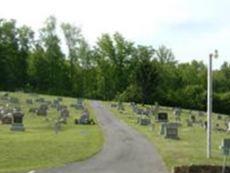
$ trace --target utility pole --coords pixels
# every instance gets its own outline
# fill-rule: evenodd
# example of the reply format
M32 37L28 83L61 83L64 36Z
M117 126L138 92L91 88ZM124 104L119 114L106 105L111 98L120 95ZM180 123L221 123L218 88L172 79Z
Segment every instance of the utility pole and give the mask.
M212 108L212 100L213 94L212 77L212 59L214 55L214 58L218 58L218 52L216 49L213 55L212 52L209 56L208 70L207 87L207 158L211 158L211 129L212 129L211 125L212 121L211 122Z

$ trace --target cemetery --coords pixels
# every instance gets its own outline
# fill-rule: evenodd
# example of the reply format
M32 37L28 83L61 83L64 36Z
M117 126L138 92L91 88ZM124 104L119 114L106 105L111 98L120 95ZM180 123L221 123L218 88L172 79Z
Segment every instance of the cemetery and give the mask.
M147 137L156 147L160 153L169 170L174 169L174 173L196 173L196 171L208 171L211 173L221 172L224 157L223 153L230 151L227 149L224 150L224 144L228 146L227 141L223 142L223 139L230 139L230 132L228 123L230 122L230 117L226 115L214 114L212 124L213 143L212 150L213 156L210 160L206 158L206 138L207 118L205 112L175 108L172 109L168 107L161 106L157 106L158 111L149 117L151 122L146 126L141 125L139 117L148 117L137 110L143 110L154 107L150 105L138 105L134 103L131 104L127 103L123 103L128 115L121 114L118 110L111 106L110 109L119 119L121 119ZM228 166L225 171L230 171ZM138 120L138 124L136 119L130 117L136 117ZM105 106L110 103L104 102ZM155 128L148 128L148 126L152 126ZM230 164L228 161L227 166ZM193 165L191 166L185 166L187 165ZM206 166L208 165L214 165L212 166ZM218 165L220 166L213 166Z
M62 0L20 1L9 1L1 1L0 12L0 130L0 173L230 173L230 53L229 49L230 37L229 12L230 0L193 1L189 0L127 0L123 1L111 0L89 1L85 0L69 1Z
M55 166L73 161L81 160L89 157L100 150L103 145L104 138L95 118L93 111L87 100L52 96L27 94L22 92L8 93L0 92L0 137L2 141L0 148L4 157L0 158L0 162L5 163L10 159L13 164L4 166L0 168L0 173L14 172ZM212 159L207 160L205 156L205 141L207 125L206 113L201 111L180 109L179 107L172 108L161 106L157 103L153 105L140 105L135 103L113 102L104 102L113 113L119 118L138 131L143 134L154 144L161 155L169 171L173 169L174 173L184 173L183 171L191 172L199 169L210 170L210 172L222 170L222 166L214 166L223 164L223 159L227 159L230 153L227 147L229 147L230 127L230 117L222 114L214 114L212 130L214 140L212 149L213 155ZM30 161L21 168L19 166L23 160L23 153L31 153L31 155L25 154ZM82 150L82 143L86 147L94 150ZM57 157L55 163L49 162ZM224 169L228 171L229 167Z
M65 163L82 160L91 156L98 152L101 148L103 144L103 135L98 125L75 125L75 119L79 119L83 111L70 106L78 100L76 99L63 97L58 98L54 96L32 94L20 92L10 93L0 92L0 148L1 152L0 163L0 173L22 172L28 170L48 167L61 165ZM87 100L81 100L82 105L88 112L88 117L96 124L94 113ZM82 150L82 143L87 148L92 148L89 150ZM54 108L51 103L57 103L55 100L59 102Z

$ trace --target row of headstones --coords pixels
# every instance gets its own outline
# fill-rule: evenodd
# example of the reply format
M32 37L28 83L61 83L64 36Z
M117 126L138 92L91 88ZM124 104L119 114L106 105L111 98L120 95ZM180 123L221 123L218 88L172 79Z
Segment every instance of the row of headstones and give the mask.
M62 100L62 98L60 97L54 100L53 101L53 102L45 100L44 98L39 98L35 99L35 102L40 103L39 107L37 108L30 108L28 112L35 113L39 116L47 116L47 114L49 106L53 107L51 108L56 108L60 113L61 114L56 123L62 122L65 123L67 118L68 116L69 118L69 112L66 105L61 105L60 103ZM89 114L87 110L87 109L84 108L83 103L83 99L79 98L75 104L71 104L70 106L75 108L83 110L82 117L81 115L80 119L75 121L75 124L77 122L80 124L94 124L95 122L91 119L89 118ZM14 98L9 96L9 93L6 93L2 95L3 100L9 101L13 100L14 103L19 103L19 99L18 98ZM11 124L12 122L12 113L7 113L7 116L4 116L3 121L4 124ZM33 105L34 102L33 99L26 99L26 103L32 105ZM3 112L1 113L4 113L4 109Z
M151 108L142 109L138 108L136 104L133 102L129 104L131 105L133 111L138 114L141 115L143 114L144 115L150 116L151 115L155 112L155 108L154 110L151 106ZM118 103L112 103L111 106L113 108L117 108L117 110L119 110L121 112L125 110L125 108L122 102L119 101Z
M55 127L60 126L60 123L67 123L67 119L69 116L69 112L67 108L67 106L62 105L61 106L59 102L63 100L60 98L59 97L56 101L55 99L52 105L51 102L45 101L45 99L41 98L35 100L36 102L43 103L37 108L30 108L29 112L31 112L35 113L40 116L47 116L47 112L50 104L53 107L57 108L57 109L60 113L60 115L56 121L55 122ZM12 124L12 130L20 130L20 131L24 130L23 121L24 114L22 113L20 108L6 109L5 110L2 106L0 109L0 119L3 125L4 124ZM33 103L32 99L28 99L25 101L29 104L33 104Z
M162 135L166 138L177 139L179 139L178 132L178 127L182 126L181 125L180 123L176 122L168 122L168 114L163 112L159 112L155 117L155 121L159 123L161 123L160 130L160 135ZM139 124L144 126L148 126L152 124L152 128L154 128L150 118L142 117L138 117L137 122Z
M113 108L117 108L117 110L121 111L119 112L125 111L125 108L122 102L119 101L118 103L112 103L111 106Z
M144 115L148 116L148 117L152 115L156 115L157 114L159 110L159 106L157 102L156 101L155 105L150 107L150 108L148 107L144 109L142 109L138 108L136 104L133 102L131 102L130 105L134 113L138 114L139 115Z
M19 99L16 97L9 96L7 95L8 96L3 96L1 97L1 101L8 102L6 103L19 104L20 103Z
M147 110L137 108L136 104L133 101L131 104L130 102L131 109L132 107L133 112L139 115L145 115L149 116L151 115L155 115L157 114L159 110L159 106L157 102L156 101L154 108L152 105L151 107L146 109ZM207 129L207 121L203 121L202 119L198 120L196 120L196 115L194 115L192 111L189 111L189 119L186 120L187 124L187 126L191 127L195 124L197 124L201 126L202 128ZM176 107L172 109L174 117L175 117L176 122L180 122L181 120L180 116L182 111L181 108ZM228 121L226 121L225 124L225 129L221 128L219 124L217 123L215 126L215 130L220 131L230 131L230 122ZM205 116L205 113L201 111L198 111L197 113L199 117ZM221 115L217 115L217 119L219 120L223 117ZM148 120L143 120L146 121L150 121Z
M156 121L161 123L160 130L160 135L164 136L166 138L175 139L179 139L178 132L178 128L181 127L182 124L178 122L168 122L168 114L164 112L159 112L159 113L155 111L153 114L155 113L156 117ZM225 156L229 156L230 154L230 139L223 139L222 143L220 147L220 148ZM151 119L147 118L143 118L143 116L139 117L138 118L137 123L139 123L141 125L150 125L151 123ZM196 116L192 114L192 111L189 112L190 118L190 120L187 120L188 126L189 126L194 123L197 123L196 118ZM173 111L173 113L176 118L176 120L180 121L180 119L177 119L179 115L180 117L181 111L181 109L179 108L174 108ZM131 103L131 107L132 107L134 112L138 114L145 115L142 111L136 111L136 105L135 103ZM203 125L204 125L205 130L207 127L207 123L205 120L204 124L199 121L197 122ZM204 112L198 111L198 116L204 116L205 114ZM230 131L230 122L228 122L228 131ZM217 119L222 119L220 115L217 115ZM158 112L159 108L159 107L155 105L155 109L156 107Z
M196 125L198 125L205 129L207 129L207 121L203 121L202 119L197 120L199 119L196 117L202 117L206 116L205 112L199 111L198 110L197 115L195 114L191 111L188 112L189 116L189 119L186 119L187 126L191 127L195 124ZM230 131L230 121L226 119L224 122L225 128L220 127L220 124L218 123L216 123L214 129L218 131ZM180 108L174 108L173 111L173 115L175 116L175 120L178 122L182 121L181 120L180 116L182 111L181 110ZM219 114L217 114L217 118L218 120L222 120L222 116Z

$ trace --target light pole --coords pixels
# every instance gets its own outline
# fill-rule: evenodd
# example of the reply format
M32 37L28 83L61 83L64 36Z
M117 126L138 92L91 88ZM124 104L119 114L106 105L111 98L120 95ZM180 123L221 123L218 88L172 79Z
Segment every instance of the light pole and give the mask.
M212 106L212 98L213 93L212 89L213 91L212 84L212 59L214 55L214 58L217 58L218 56L218 52L219 51L215 50L214 54L211 53L209 56L208 72L207 87L207 158L210 158L211 156L211 122Z

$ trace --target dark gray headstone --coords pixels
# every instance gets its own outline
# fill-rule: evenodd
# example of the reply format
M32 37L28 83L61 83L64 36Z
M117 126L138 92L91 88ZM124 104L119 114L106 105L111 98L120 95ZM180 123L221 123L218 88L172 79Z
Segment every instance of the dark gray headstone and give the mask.
M178 126L174 125L176 124L169 125L171 124L167 124L166 127L165 134L165 138L175 139L179 139L178 134Z
M24 114L22 112L18 112L17 111L13 112L13 122L11 128L12 131L24 131L25 129L23 124L23 120Z
M168 122L168 114L164 112L161 112L157 114L156 119L157 122Z

